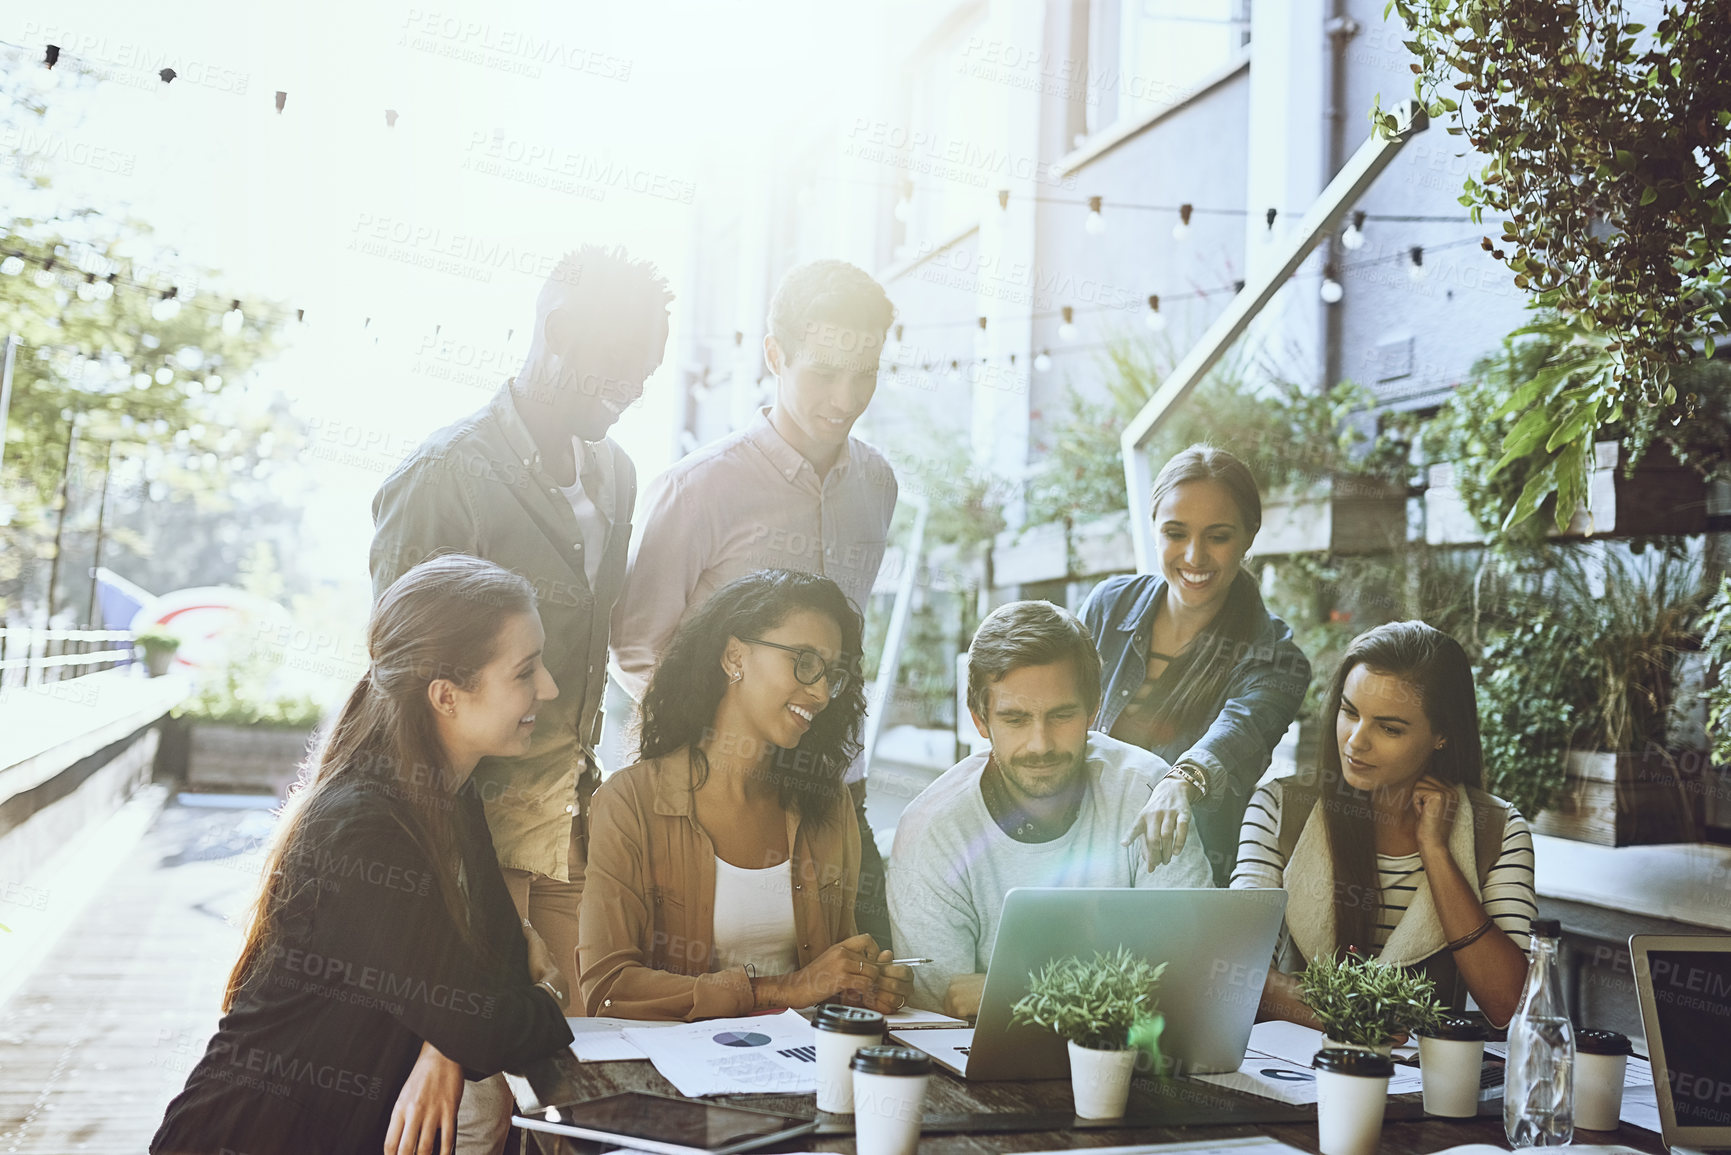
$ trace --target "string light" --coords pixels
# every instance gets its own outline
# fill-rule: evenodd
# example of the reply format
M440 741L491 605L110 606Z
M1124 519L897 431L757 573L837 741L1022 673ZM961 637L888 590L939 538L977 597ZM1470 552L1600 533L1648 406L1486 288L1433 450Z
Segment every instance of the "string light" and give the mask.
M55 88L58 82L58 76L53 70L61 53L58 45L48 44L45 49L43 66L31 75L31 85L37 92L46 92Z
M1323 277L1319 292L1320 298L1325 304L1332 305L1339 303L1344 295L1343 287L1338 278L1339 274L1337 266L1331 262L1324 266Z
M1408 273L1410 280L1416 282L1424 280L1427 274L1423 261L1423 250L1421 246L1414 245L1409 249L1410 262Z
M276 111L279 115L283 112L286 102L287 95L285 91L277 90L275 94L274 102Z
M85 281L79 284L76 293L80 300L88 303L96 300L96 279L94 274L87 274Z
M982 332L986 331L988 324L988 318L982 315L977 318L978 329Z
M181 309L181 303L178 299L178 291L177 287L170 286L152 307L151 313L153 318L159 322L165 322L170 321L177 317Z
M1149 331L1160 332L1166 328L1167 322L1160 310L1158 295L1149 295L1148 300L1149 311L1144 315L1144 322Z
M1052 366L1052 359L1049 350L1042 348L1039 353L1034 357L1033 366L1037 372L1044 373L1050 370Z
M1092 195L1089 199L1089 212L1085 222L1085 230L1089 235L1096 236L1102 235L1106 231L1106 227L1101 210L1103 197Z
M1272 244L1275 235L1274 227L1279 211L1273 207L1269 207L1265 213L1266 226L1263 238L1264 244Z
M393 109L385 109L384 115L387 128L394 128L399 115L397 111Z
M1010 189L999 189L996 194L997 198L997 202L1000 210L1007 211L1010 195Z
M33 281L39 288L47 288L53 286L57 279L53 272L55 262L51 257L45 261L43 265L33 276Z
M1363 228L1367 214L1362 210L1355 210L1351 215L1350 222L1343 234L1341 240L1342 246L1349 251L1356 251L1363 247L1365 240Z
M19 254L15 252L10 254L0 261L0 275L14 277L20 274L25 267L24 258Z
M1074 311L1072 306L1065 305L1061 309L1062 320L1058 330L1058 336L1061 341L1068 343L1075 341L1077 334L1077 329L1074 323Z
M221 328L224 333L231 336L238 334L244 325L245 318L239 299L233 299L229 310L225 313L221 321Z
M1194 208L1192 204L1186 203L1180 206L1179 210L1180 220L1174 226L1172 232L1173 240L1181 242L1187 240L1191 234L1191 218Z

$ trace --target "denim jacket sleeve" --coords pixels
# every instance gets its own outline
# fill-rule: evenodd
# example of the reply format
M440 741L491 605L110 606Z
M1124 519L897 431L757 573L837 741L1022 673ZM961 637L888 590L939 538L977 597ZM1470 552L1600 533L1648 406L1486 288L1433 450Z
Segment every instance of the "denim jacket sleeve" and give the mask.
M458 472L437 458L417 458L400 467L382 484L373 501L375 531L370 550L369 563L375 601L406 571L442 550L480 554L477 537L479 516Z
M1274 749L1298 713L1311 678L1311 666L1293 639L1289 626L1272 616L1252 647L1234 669L1224 704L1205 733L1173 761L1187 760L1203 768L1211 785L1205 807L1216 807L1227 794L1245 800L1270 762Z

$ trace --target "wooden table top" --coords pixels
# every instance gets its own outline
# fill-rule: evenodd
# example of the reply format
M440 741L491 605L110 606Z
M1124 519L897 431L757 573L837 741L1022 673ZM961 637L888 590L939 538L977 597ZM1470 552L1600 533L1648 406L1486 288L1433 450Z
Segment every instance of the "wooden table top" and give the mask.
M935 1067L925 1106L926 1120L947 1119L952 1127L960 1116L1048 1115L1052 1129L1029 1131L988 1131L989 1119L971 1132L924 1133L919 1149L928 1155L972 1155L1224 1139L1264 1134L1313 1154L1318 1152L1313 1107L1303 1122L1231 1122L1209 1125L1172 1126L1155 1123L1163 1095L1219 1109L1224 1118L1270 1102L1195 1080L1166 1080L1138 1077L1132 1086L1127 1119L1108 1126L1075 1126L1069 1080L970 1083ZM522 1113L537 1114L546 1105L584 1101L627 1090L675 1096L679 1093L646 1060L580 1064L570 1052L562 1052L512 1079ZM1418 1095L1391 1096L1378 1155L1423 1155L1470 1142L1506 1148L1499 1101L1481 1106L1481 1116L1467 1121L1424 1117ZM1576 1143L1622 1144L1652 1155L1667 1155L1659 1135L1624 1124L1617 1133L1577 1132ZM811 1117L816 1113L811 1095L737 1095L715 1097L718 1101ZM807 1135L768 1150L854 1151L852 1135ZM598 1149L596 1145L541 1133L534 1136L544 1153L578 1155Z

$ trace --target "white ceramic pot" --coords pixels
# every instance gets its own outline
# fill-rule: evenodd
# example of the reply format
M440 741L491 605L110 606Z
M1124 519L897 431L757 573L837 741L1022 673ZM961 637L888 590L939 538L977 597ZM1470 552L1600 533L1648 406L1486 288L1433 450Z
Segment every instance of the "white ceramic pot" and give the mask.
M1137 1054L1134 1049L1100 1050L1080 1046L1072 1041L1067 1043L1069 1054L1076 1116L1086 1119L1118 1118L1124 1114Z

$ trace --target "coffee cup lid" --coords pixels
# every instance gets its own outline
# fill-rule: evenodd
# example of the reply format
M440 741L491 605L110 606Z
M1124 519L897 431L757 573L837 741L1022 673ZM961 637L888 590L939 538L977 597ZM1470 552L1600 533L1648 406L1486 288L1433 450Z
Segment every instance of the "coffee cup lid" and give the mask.
M850 1062L851 1070L869 1074L902 1076L925 1075L931 1071L931 1059L926 1053L912 1048L895 1046L874 1046L861 1049L855 1053Z
M1487 1038L1488 1032L1484 1023L1477 1019L1455 1016L1445 1016L1439 1020L1435 1026L1418 1032L1421 1036L1445 1041L1481 1041Z
M1630 1055L1632 1051L1632 1043L1626 1035L1612 1030L1588 1029L1577 1032L1575 1039L1577 1053L1612 1056L1619 1055Z
M1346 1075L1387 1078L1393 1075L1393 1063L1391 1058L1374 1052L1347 1048L1329 1048L1318 1052L1313 1059L1312 1067L1318 1069Z
M883 1014L870 1009L837 1004L825 1004L818 1009L813 1021L814 1028L846 1034L865 1035L881 1035L886 1027Z

